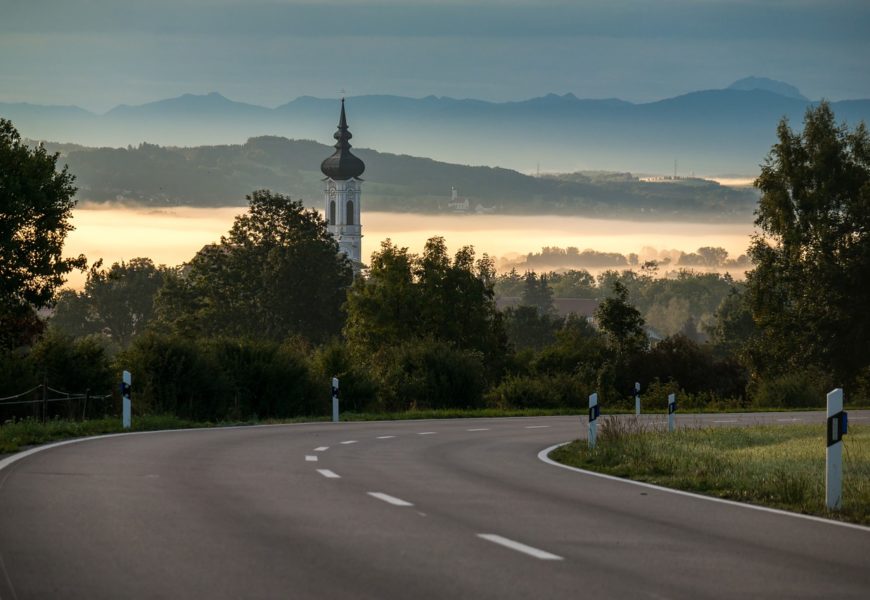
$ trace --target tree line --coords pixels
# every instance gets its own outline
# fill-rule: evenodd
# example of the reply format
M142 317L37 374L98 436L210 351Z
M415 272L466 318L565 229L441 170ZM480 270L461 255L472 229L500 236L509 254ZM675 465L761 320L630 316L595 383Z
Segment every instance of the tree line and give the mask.
M65 272L84 268L84 257L62 259L61 249L72 206L72 175L55 169L57 155L23 145L9 122L0 125L0 192L3 196L0 319L0 394L17 392L25 382L50 373L56 387L112 388L121 368L133 371L138 410L215 420L327 414L331 376L339 376L345 409L376 412L436 408L531 408L580 409L591 391L597 391L605 404L628 407L637 380L651 404L662 403L669 391L679 391L685 407L810 406L822 404L826 389L842 385L853 402L870 398L870 356L860 350L870 342L870 286L864 285L870 270L870 137L862 123L853 130L838 124L825 103L807 112L803 132L794 132L784 121L756 184L761 192L754 237L748 252L755 267L743 285L720 275L683 272L673 279L656 278L655 265L608 271L596 278L583 271L496 275L492 259L465 246L451 253L442 237L432 237L419 255L385 240L358 277L329 234L322 218L299 201L263 189L248 196L249 211L237 217L229 233L178 267L160 266L145 258L90 268L83 291L60 290ZM556 315L552 301L556 290L599 301L593 318ZM663 339L651 338L649 324L682 306L689 318L671 326ZM522 298L518 306L499 311L495 294L511 289ZM49 318L39 309L55 305Z

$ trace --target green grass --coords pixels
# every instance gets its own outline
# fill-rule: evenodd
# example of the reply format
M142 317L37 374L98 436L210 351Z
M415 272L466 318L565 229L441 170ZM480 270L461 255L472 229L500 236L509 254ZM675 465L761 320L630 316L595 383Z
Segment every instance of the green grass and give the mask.
M50 420L45 423L31 419L8 422L0 426L0 453L8 453L15 452L29 446L76 438L124 431L119 418L104 418L82 421ZM199 427L207 426L205 424L188 421L172 416L146 416L133 419L132 431L142 431Z
M550 457L562 463L594 471L718 497L870 525L870 427L853 425L844 439L844 477L842 507L839 512L828 511L825 506L825 445L824 428L817 425L806 425L705 428L686 428L670 433L660 427L646 426L633 419L603 418L599 427L597 448L589 451L585 440L579 440L555 450Z

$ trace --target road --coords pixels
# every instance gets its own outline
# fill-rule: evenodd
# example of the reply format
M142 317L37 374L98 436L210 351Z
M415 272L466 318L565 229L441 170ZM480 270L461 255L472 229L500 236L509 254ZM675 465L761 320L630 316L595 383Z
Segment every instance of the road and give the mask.
M582 436L586 421L577 417L306 424L134 434L88 440L36 452L0 469L0 600L40 598L375 598L862 598L870 598L870 530L736 506L605 479L546 464L537 457L543 448ZM822 413L680 416L682 424L704 422L725 426L790 419L823 423ZM861 423L870 414L854 412L849 416Z

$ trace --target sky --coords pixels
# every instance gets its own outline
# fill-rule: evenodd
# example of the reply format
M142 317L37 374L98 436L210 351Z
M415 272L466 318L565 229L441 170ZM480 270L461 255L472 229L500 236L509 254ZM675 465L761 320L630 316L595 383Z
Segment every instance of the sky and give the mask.
M636 102L657 100L700 89L721 88L750 74L786 81L812 99L870 98L870 3L866 0L469 0L308 0L0 0L0 102L75 105L101 113L120 103L138 104L188 93L220 92L231 99L273 107L299 96L337 97L343 89L347 95L390 94L417 97L431 95L504 101L571 92L582 98L619 98Z

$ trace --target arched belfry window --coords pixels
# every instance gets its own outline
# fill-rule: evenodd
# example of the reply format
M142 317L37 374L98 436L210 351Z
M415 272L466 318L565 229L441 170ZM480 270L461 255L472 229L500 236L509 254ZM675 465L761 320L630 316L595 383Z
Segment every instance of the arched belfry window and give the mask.
M335 225L336 221L336 205L335 201L330 201L329 210L329 225Z
M353 201L348 200L346 206L346 225L354 225L354 206Z

